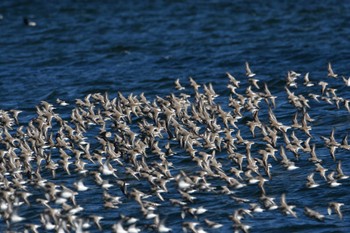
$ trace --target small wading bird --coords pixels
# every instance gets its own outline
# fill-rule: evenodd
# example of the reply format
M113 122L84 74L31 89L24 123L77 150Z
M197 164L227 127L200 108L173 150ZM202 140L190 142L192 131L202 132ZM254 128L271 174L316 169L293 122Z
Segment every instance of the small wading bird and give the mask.
M143 94L125 96L119 91L113 99L106 93L89 93L82 99L70 100L70 105L58 98L55 105L43 100L33 111L34 117L18 110L0 111L0 229L5 232L22 229L26 232L53 231L60 232L92 232L101 231L122 233L153 232L175 232L182 226L184 231L199 233L210 231L227 231L246 232L259 225L262 231L270 231L261 221L267 219L278 208L282 214L274 215L283 228L285 215L325 222L325 215L318 211L318 206L302 206L301 198L307 195L313 203L324 203L329 195L341 197L344 203L348 195L339 185L347 186L349 157L347 153L350 149L346 131L340 144L336 139L344 130L337 131L330 124L336 121L338 129L346 129L350 101L346 88L335 84L339 80L319 81L313 86L307 72L302 80L298 80L300 74L289 70L286 79L269 86L269 80L264 80L262 88L257 85L258 80L246 61L245 71L248 81L227 73L228 88L216 93L211 83L197 83L193 78L189 78L190 90L180 84L179 79L175 81L176 91L150 100ZM342 203L333 201L328 204L328 213L327 224L334 226L347 212ZM297 200L299 209L287 202L285 193ZM328 75L333 78L337 77L329 62ZM33 210L37 211L39 218L34 218L25 213ZM293 224L300 220L291 218L286 222ZM279 94L273 96L271 87ZM277 204L276 199L279 195L281 201ZM297 84L304 81L305 87ZM286 180L291 181L292 185L286 184ZM321 195L313 195L314 191Z
M337 78L338 75L333 72L335 71L333 71L331 63L329 61L328 66L328 77L335 78Z
M250 78L254 77L255 75L256 74L251 71L251 70L248 62L245 62L246 74L247 77Z

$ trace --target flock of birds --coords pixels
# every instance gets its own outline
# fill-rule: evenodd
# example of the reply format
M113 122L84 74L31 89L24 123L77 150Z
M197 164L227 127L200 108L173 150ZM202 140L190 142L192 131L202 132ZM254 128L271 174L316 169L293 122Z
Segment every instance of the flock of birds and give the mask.
M334 73L329 63L326 81L311 82L308 73L303 76L293 71L289 71L286 79L284 96L273 95L266 83L261 83L246 62L246 78L240 81L227 72L227 98L218 95L211 84L198 84L192 77L188 86L184 86L176 79L174 94L149 100L143 94L124 96L121 92L113 99L106 94L95 93L76 100L74 106L58 98L56 105L43 101L36 108L36 116L27 123L21 122L19 110L0 111L0 219L3 231L40 232L90 232L110 231L119 233L156 232L178 231L175 225L185 232L199 233L231 229L236 232L249 232L254 217L270 212L292 219L304 216L311 220L323 222L343 219L344 203L336 200L325 203L316 203L312 206L297 206L290 201L288 181L280 180L282 176L298 169L305 172L305 179L300 181L302 190L335 189L348 182L347 172L342 170L342 157L338 153L350 150L347 135L339 139L336 128L330 126L328 135L313 135L312 127L318 122L311 114L311 105L321 106L326 105L344 115L349 114L349 99L337 95L337 89L327 83L327 79L348 91L350 80L343 77L344 82ZM227 207L216 213L215 205L206 200L226 201ZM284 184L279 190L271 189L268 183L278 181ZM307 94L296 94L298 85L303 85ZM282 112L284 108L288 110L282 123L277 112ZM320 156L318 151L330 151ZM280 104L280 99L289 104Z

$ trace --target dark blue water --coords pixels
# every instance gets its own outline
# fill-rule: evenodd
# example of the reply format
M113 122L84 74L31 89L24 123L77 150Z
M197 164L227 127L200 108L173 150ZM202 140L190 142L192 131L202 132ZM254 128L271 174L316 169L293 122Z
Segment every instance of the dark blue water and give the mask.
M349 87L344 86L340 75L349 76L350 52L350 3L342 1L234 1L207 1L203 2L189 1L110 1L102 3L98 1L54 1L46 3L42 1L0 1L0 13L3 17L0 21L0 109L6 110L15 109L21 110L20 119L23 125L36 115L36 106L43 100L55 104L57 97L68 102L70 107L60 107L56 110L68 120L76 99L84 98L88 93L107 92L113 99L120 90L124 95L144 93L150 101L159 96L164 97L170 93L180 93L174 89L174 82L178 77L183 85L190 89L188 78L193 77L199 84L212 83L220 97L216 101L228 109L227 71L243 82L242 94L247 84L244 65L247 60L261 83L266 82L271 92L277 96L278 107L274 111L279 120L286 124L292 124L291 120L295 110L288 104L284 87L287 71L294 70L304 75L310 71L310 79L316 83L325 79L331 86L337 88L337 95L350 99ZM274 167L273 179L265 184L268 193L276 198L278 203L282 193L287 191L287 202L295 205L299 218L282 215L279 211L265 212L243 219L244 223L251 226L251 232L348 232L350 228L349 181L345 179L340 187L330 188L325 182L318 188L312 191L305 188L306 176L314 170L305 157L298 165L302 168L287 172L281 165ZM330 158L329 153L319 136L328 136L334 126L338 141L349 132L350 115L344 108L338 110L335 106L310 100L310 114L316 120L312 124L313 143L317 143L319 156L325 158L324 165L334 170L336 165ZM84 207L86 216L97 211L106 218L100 221L106 231L111 231L111 226L119 220L120 214L142 218L136 203L125 198L119 209L106 210L95 197L102 197L102 191L87 178L87 183L91 185L90 190L76 201ZM232 222L228 216L241 206L226 196L202 193L194 207L203 205L209 209L198 221L208 232L203 219L208 218L224 224L224 231L233 231ZM305 217L302 207L309 206L325 215L329 201L343 202L343 221L333 214L321 223ZM180 210L165 202L158 211L168 226L176 232L181 230ZM43 209L34 204L20 212L30 222L39 223L39 216ZM257 201L256 185L237 191L237 195ZM339 150L337 156L342 160L344 172L350 173L350 161L348 151ZM298 88L293 90L297 94L320 93L320 86L307 89L300 84ZM181 158L171 158L178 166L175 171L186 168L189 172L195 163L181 162ZM333 68L340 76L336 81L327 78L327 62L332 62ZM77 176L67 176L62 174L61 179L54 182L72 184ZM26 26L23 22L24 16L38 23L35 27ZM16 223L14 229L22 232L25 223ZM137 225L141 228L149 222L141 220ZM2 225L1 232L6 229L5 223L0 219ZM94 225L90 232L98 232ZM115 195L123 194L112 189ZM172 194L167 194L165 198L172 198ZM262 119L269 120L265 114ZM248 134L247 128L242 131ZM35 204L35 196L31 200Z

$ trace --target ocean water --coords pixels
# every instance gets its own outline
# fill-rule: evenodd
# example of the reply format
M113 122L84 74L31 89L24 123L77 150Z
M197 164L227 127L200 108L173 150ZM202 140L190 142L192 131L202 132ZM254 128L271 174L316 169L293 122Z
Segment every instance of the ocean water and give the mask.
M107 93L113 99L120 91L124 96L144 94L150 101L159 96L164 98L171 93L180 94L174 87L174 80L179 79L186 93L193 94L189 80L190 76L202 85L211 83L219 97L215 100L227 111L231 110L228 106L227 71L242 82L241 93L245 93L248 83L245 73L245 62L248 61L259 82L267 84L272 94L277 96L274 112L278 119L285 124L291 124L295 110L288 102L285 86L286 73L292 70L302 74L297 88L290 88L296 94L320 93L319 81L327 81L330 87L337 88L337 95L345 99L350 99L350 88L344 85L341 76L349 77L350 52L350 3L343 1L211 1L94 1L0 1L0 8L0 110L18 109L22 111L18 119L24 125L36 116L36 107L42 100L55 104L57 97L71 104L67 107L57 106L56 112L68 120L76 99L82 99L89 93ZM278 204L282 193L287 193L287 202L296 206L297 218L283 215L279 210L257 213L252 217L246 216L242 222L251 226L250 232L348 232L350 228L350 209L349 180L342 180L339 187L331 188L319 177L320 187L313 189L305 189L306 177L314 169L304 154L299 161L295 161L300 168L292 171L287 171L277 162L273 162L272 179L264 184L268 194L275 197ZM187 218L182 221L180 208L171 206L166 200L157 211L174 233L181 231L183 221L198 221L205 230L216 232L232 232L234 228L229 216L238 208L247 207L237 203L228 196L202 192L193 206L204 206L209 210L198 219ZM350 113L343 107L339 109L332 105L310 99L309 115L316 120L312 124L312 142L317 145L317 153L324 161L322 165L333 171L337 167L320 137L328 136L334 128L338 142L350 131ZM101 203L103 190L93 183L93 178L87 177L85 182L91 187L88 191L77 196L77 202L85 209L79 216L85 217L97 212L105 218L100 222L106 232L112 231L112 225L120 220L120 214L137 217L141 219L136 225L146 232L153 231L145 227L150 221L144 220L136 202L125 197L115 185L109 192L122 197L123 202L118 209L105 209ZM31 189L34 194L30 199L32 206L21 209L20 215L28 219L12 225L10 230L23 231L26 222L40 223L40 214L44 209L34 201L40 196L39 190ZM175 165L174 174L183 169L190 174L196 164L174 143L174 150L179 152L170 159ZM236 195L257 202L260 194L255 184L236 191ZM335 215L327 215L327 206L330 201L344 202L342 221ZM305 205L326 215L325 222L318 222L305 216L302 211ZM70 176L61 171L57 171L58 175L53 181L71 187L78 175L74 174ZM337 158L341 160L344 172L350 174L349 150L337 150ZM204 223L204 217L222 223L224 227L218 230L209 229ZM259 143L259 136L253 139L243 119L239 124L242 128L242 135ZM302 85L302 77L308 72L315 86L309 89ZM327 77L327 63L332 62L332 67L339 77L335 80ZM168 194L163 195L167 199L180 197L172 184ZM261 120L268 122L267 107L263 105L260 116ZM36 22L36 27L25 26L23 22L24 16ZM229 168L224 151L218 152L217 157ZM133 181L132 186L147 190L146 183ZM0 219L0 232L7 229L4 219ZM92 131L88 136L94 146L94 135ZM99 232L94 225L90 232Z

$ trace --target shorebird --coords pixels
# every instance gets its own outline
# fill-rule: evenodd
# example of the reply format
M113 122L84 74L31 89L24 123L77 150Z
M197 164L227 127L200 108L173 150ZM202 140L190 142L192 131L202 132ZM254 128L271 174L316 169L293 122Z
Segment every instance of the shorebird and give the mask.
M24 111L19 110L15 110L13 109L9 111L13 114L13 118L14 120L16 125L19 125L18 115Z
M245 62L246 76L249 78L251 78L255 76L255 73L252 72L249 66L249 63L247 62Z
M331 215L332 213L332 209L333 209L335 213L339 216L340 219L344 218L343 217L341 210L340 209L342 205L343 207L344 203L332 202L330 202L327 209L328 214Z
M179 79L176 79L175 84L175 88L178 90L183 90L186 89L182 86L181 85Z
M57 222L57 220L53 223L51 222L50 215L47 214L47 213L44 213L40 214L40 220L45 229L46 230L48 231L56 229L58 226L56 222ZM55 218L54 219L55 221Z
M141 229L137 227L135 226L137 225L133 224L129 226L127 230L128 233L138 233L142 230Z
M325 92L326 88L328 84L327 82L321 81L317 84L319 85L323 88L321 90L322 96Z
M239 81L235 78L228 72L226 72L227 77L229 78L229 82L236 88L239 88L240 81Z
M197 231L196 226L200 225L199 224L198 222L183 222L182 224L182 228L183 232L188 232L188 230L189 230L194 233L198 233L198 229Z
M315 163L316 168L315 169L316 172L320 172L319 173L327 182L326 171L327 171L329 170L325 168L319 163Z
M313 176L314 178L314 173L311 173L311 174L307 176L307 180L308 180L306 184L307 187L310 188L315 188L319 186L319 184L315 182Z
M203 206L201 206L197 208L193 208L185 206L182 206L181 218L182 217L184 219L187 213L191 215L192 216L197 219L198 217L198 215L205 214L203 213L207 212L207 208L206 210Z
M331 188L332 187L336 187L342 184L338 182L337 181L334 177L335 172L333 170L329 175L328 173L327 180L327 181Z
M324 221L325 216L316 211L311 209L307 207L304 207L304 211L305 215L318 221Z
M172 229L166 226L165 226L164 222L165 224L165 219L159 220L159 216L158 215L155 219L154 217L154 224L157 231L157 232L162 233L171 232L172 230Z
M139 221L139 219L131 216L126 216L122 214L120 216L123 222L127 225L135 224L135 223Z
M297 73L293 71L288 71L286 79L286 83L288 87L293 87L297 88L297 83L295 81L300 74Z
M112 226L112 230L113 229L115 233L129 233L129 231L124 228L121 221L120 221L116 223Z
M56 103L60 105L61 106L68 106L69 104L65 101L58 98L56 99Z
M250 207L249 209L251 212L260 213L264 211L265 210L261 208L259 204L255 203L249 203Z
M349 105L350 101L350 100L345 99L344 101L344 105L348 112L350 112L350 103Z
M280 208L282 212L288 215L290 214L291 215L296 218L297 218L297 215L295 211L292 210L296 207L293 205L288 205L286 202L285 194L283 193L281 197L281 203Z
M238 88L236 87L235 86L231 84L227 84L227 88L230 89L231 93L233 94L237 94L236 89Z
M61 193L60 191L60 195L62 198L69 199L70 199L74 205L75 207L76 205L75 196L79 194L79 193L74 191L63 185L60 185L60 186L62 189Z
M314 82L313 84L309 79L309 72L307 72L304 77L304 83L303 84L308 87L314 86Z
M337 78L338 75L333 72L335 71L333 71L331 63L329 61L328 66L328 77Z
M176 199L169 199L170 203L175 206L183 206L187 204L186 202Z
M238 222L234 224L235 232L235 233L237 232L241 232L248 233L250 228L251 228L251 226L246 224L240 223L242 222Z
M19 216L17 212L18 212L17 210L13 210L11 214L10 215L10 219L11 223L17 223L22 221L26 219L27 218Z
M312 144L310 154L310 158L308 160L313 162L314 163L320 163L323 161L317 157L316 150L316 145L314 144Z
M345 85L349 87L350 85L350 76L347 80L344 76L342 76L343 82L344 80Z
M78 180L80 181L74 182L73 186L74 184L74 186L77 190L78 191L85 191L89 189L87 186L85 186L82 179Z
M101 165L99 169L102 173L103 174L109 176L107 175L112 175L117 178L118 178L116 174L114 173L118 170L116 169L110 164L110 160L108 159L102 164Z
M346 135L342 140L340 147L341 148L346 150L350 150L350 145L348 143L348 135Z
M280 154L282 158L281 162L283 166L287 168L287 170L294 170L300 167L295 166L295 163L289 160L286 155L285 152L284 148L282 145L280 148Z
M100 222L103 218L102 216L94 215L90 215L90 219L91 217L93 221L96 225L101 232L103 229L100 223Z
M318 99L320 96L316 94L312 93L309 93L308 96L312 98L314 100L318 102L319 102L319 99Z
M223 224L217 223L206 218L204 220L206 224L207 224L209 228L216 229L223 227Z
M278 96L273 96L269 90L268 87L266 83L264 83L264 88L265 96L266 100L270 100L272 104L272 106L275 108L276 107L275 100L277 97Z
M194 89L196 91L200 90L199 89L200 86L201 88L201 85L198 85L192 77L189 77L190 83L190 84Z
M336 178L339 179L348 179L349 177L349 176L344 174L341 165L342 167L341 162L339 159L337 166L337 170L336 168L337 173Z
M26 229L31 232L35 233L39 233L38 228L40 228L40 225L36 224L26 224Z
M275 198L273 197L265 196L267 195L263 194L262 195L260 198L261 202L262 202L264 207L269 210L274 210L278 208L278 205L274 202Z
M254 75L246 62L246 73L249 82L242 86L239 80L228 73L228 102L222 98L226 91L215 92L212 84L200 84L189 78L193 90L188 93L171 93L157 97L150 101L142 94L125 96L119 92L113 99L106 93L91 93L71 106L67 115L64 102L58 99L55 106L45 100L36 106L35 117L27 122L18 119L19 110L0 111L0 184L1 188L0 203L0 218L9 225L8 230L20 228L28 222L28 217L19 212L21 206L27 204L27 208L36 208L41 218L25 226L24 230L36 232L41 228L47 231L68 232L94 231L139 232L148 229L159 232L169 232L176 229L174 223L183 216L187 218L182 226L190 232L203 232L224 227L225 223L220 224L204 218L205 228L189 219L209 215L217 206L203 204L207 197L235 200L230 208L233 213L230 217L236 230L248 231L250 226L242 222L244 218L265 211L280 208L282 213L296 217L298 212L292 205L287 204L285 194L282 194L279 207L273 197L266 195L272 187L275 195L279 195L279 179L291 175L289 171L298 168L307 174L307 180L298 180L309 189L320 186L314 179L314 174L319 173L332 188L340 185L339 179L348 179L348 175L343 173L342 167L347 161L345 157L338 161L336 171L327 171L330 165L325 157L323 162L317 157L316 148L321 153L324 147L329 148L332 158L345 150L350 150L346 134L341 143L337 142L335 128L326 136L320 128L326 114L317 115L314 109L326 107L328 111L338 110L337 116L350 111L349 101L343 93L346 87L335 89L334 83L318 82L322 89L322 96L309 92L317 89L312 88L308 72L304 77L304 89L296 89L299 74L289 70L285 92L279 92L278 97L272 95L267 84L260 90ZM159 214L173 207L183 213L172 217L172 222L165 225ZM121 217L113 224L101 225L99 221L118 208ZM325 219L322 214L308 207L301 206L305 215L319 221ZM329 203L329 211L334 211L342 218L340 210L342 203ZM85 206L92 198L91 204L100 205L104 211L97 215L92 208ZM129 204L133 215L140 218L122 216L127 210L122 203ZM293 153L299 161L294 163L284 149ZM315 171L308 172L305 166L315 164ZM180 91L184 89L177 78L175 88ZM278 161L288 170L281 173ZM298 198L299 194L292 189L288 193ZM267 186L268 177L276 181ZM311 153L309 160L303 159L305 154ZM244 198L240 197L239 188L243 189ZM323 201L322 197L315 196L315 201ZM255 199L260 192L259 204ZM36 195L33 203L31 194ZM65 179L73 179L71 183Z

